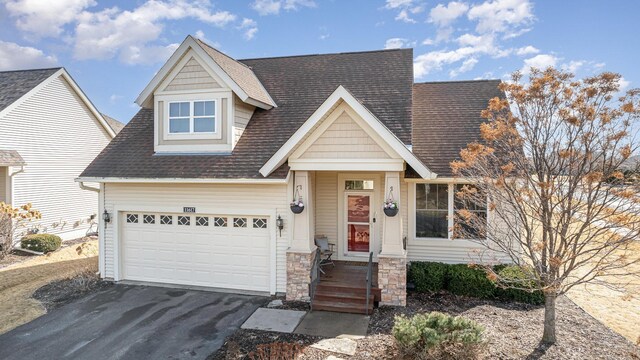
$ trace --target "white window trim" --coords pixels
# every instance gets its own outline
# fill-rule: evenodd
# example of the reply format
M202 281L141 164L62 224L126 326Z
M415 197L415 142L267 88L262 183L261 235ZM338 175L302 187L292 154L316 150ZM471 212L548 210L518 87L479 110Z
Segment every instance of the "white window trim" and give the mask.
M165 118L166 119L165 136L167 140L205 139L222 139L221 122L221 112L218 99L211 99L176 100L168 101L167 102L165 110L167 115ZM196 118L205 118L211 116L195 116L194 111L194 102L213 101L214 103L214 122L215 132L194 132L194 123ZM174 133L170 132L170 105L176 103L184 103L189 102L190 112L188 119L189 119L189 133ZM178 118L188 118L182 116Z
M416 217L417 213L416 194L416 184L443 184L436 182L414 182L409 184L409 215L408 215L410 238L417 241L444 241L453 239L453 234L452 230L454 225L454 197L455 185L460 184L465 184L466 182L447 183L448 189L448 213L447 217L448 223L448 238L428 237L416 237ZM457 241L476 241L479 239L454 239ZM487 221L490 221L489 211L487 202Z

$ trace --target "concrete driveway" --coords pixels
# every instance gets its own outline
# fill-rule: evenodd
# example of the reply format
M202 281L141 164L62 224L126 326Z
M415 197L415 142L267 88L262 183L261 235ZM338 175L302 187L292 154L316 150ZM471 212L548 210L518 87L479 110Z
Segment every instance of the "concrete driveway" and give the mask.
M217 293L213 292L130 285L116 285L109 289L89 296L55 310L33 321L0 336L0 359L16 359L204 359L222 345L225 338L236 330L256 309L267 301L267 297Z

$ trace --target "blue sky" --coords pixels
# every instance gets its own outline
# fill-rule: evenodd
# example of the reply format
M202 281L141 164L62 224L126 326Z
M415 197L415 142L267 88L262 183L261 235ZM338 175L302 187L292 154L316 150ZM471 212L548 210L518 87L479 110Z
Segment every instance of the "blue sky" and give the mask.
M640 8L640 1L606 0L567 0L563 1L505 0L444 1L400 0L357 0L339 1L303 0L198 1L172 0L99 1L91 0L0 0L0 70L58 66L64 66L101 111L126 123L138 109L133 101L187 34L196 35L235 58L245 58L368 50L398 47L414 47L414 71L417 81L460 80L482 78L505 78L511 71L552 65L570 70L581 76L607 71L619 72L624 76L623 88L640 87L640 69L637 65L640 46L636 23Z

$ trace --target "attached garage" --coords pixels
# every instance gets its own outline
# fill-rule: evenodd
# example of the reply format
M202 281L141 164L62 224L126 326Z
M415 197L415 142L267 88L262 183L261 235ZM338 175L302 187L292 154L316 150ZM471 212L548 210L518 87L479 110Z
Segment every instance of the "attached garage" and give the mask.
M272 240L269 217L264 216L144 212L121 212L119 221L121 225L120 240L120 279L137 281L265 292L272 292Z

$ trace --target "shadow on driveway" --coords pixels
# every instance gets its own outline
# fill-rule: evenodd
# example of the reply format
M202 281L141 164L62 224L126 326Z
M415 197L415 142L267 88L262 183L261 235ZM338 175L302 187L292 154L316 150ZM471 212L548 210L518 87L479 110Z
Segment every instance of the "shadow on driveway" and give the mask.
M69 304L0 336L0 359L203 359L221 347L225 338L236 330L256 309L267 301L268 297L228 294L202 291L131 285L117 285L109 289L89 296L73 303Z

